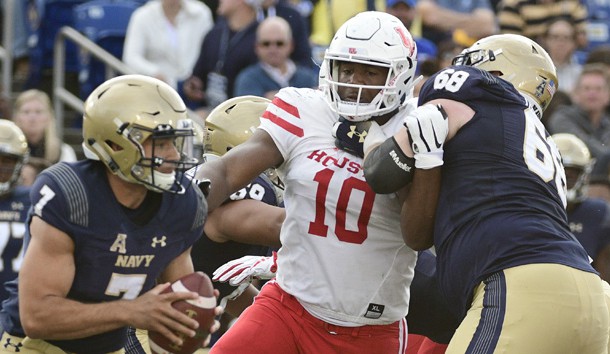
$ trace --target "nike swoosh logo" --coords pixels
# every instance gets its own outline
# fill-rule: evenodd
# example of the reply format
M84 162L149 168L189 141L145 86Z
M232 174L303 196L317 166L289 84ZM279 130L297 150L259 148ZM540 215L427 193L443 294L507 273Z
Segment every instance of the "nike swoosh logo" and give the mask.
M432 128L435 141L435 144L437 149L441 147L442 145L442 144L438 142L437 136L435 131L433 126Z
M438 142L437 136L433 125L432 127L433 133L435 141L435 144L437 149L441 147L442 145L442 144ZM441 105L437 105L437 107L445 120L447 120L447 115L445 111Z

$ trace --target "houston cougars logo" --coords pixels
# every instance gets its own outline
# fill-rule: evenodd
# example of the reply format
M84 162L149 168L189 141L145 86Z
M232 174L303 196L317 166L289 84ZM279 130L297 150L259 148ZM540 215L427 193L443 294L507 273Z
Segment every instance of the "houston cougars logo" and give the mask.
M401 38L404 46L409 50L409 56L412 56L414 52L415 46L413 42L412 38L407 32L406 34L402 27L395 27L395 30Z

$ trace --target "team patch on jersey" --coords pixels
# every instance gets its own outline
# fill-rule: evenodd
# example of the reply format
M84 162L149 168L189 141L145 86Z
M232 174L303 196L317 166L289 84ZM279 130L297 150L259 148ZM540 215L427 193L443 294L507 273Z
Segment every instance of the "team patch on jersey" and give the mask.
M377 319L381 317L385 308L385 305L370 303L369 304L367 310L364 316L364 317L373 319Z
M299 123L300 115L297 108L281 99L276 96L261 117L267 119L287 131L299 137L303 137L304 132Z

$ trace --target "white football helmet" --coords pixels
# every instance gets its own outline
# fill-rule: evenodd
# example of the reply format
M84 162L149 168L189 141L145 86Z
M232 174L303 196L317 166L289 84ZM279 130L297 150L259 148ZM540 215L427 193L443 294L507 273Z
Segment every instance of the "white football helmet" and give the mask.
M387 13L374 11L360 13L348 20L339 28L325 53L324 59L320 69L320 88L324 91L326 99L332 110L351 121L363 121L392 111L405 105L412 94L415 78L417 48L412 36L399 19ZM369 86L354 84L342 83L338 81L338 61L345 61L389 68L385 86ZM339 97L337 88L341 86L359 88L359 93L356 102L344 101ZM369 103L360 102L363 89L376 89L380 90L376 97Z
M555 65L549 55L538 43L524 36L513 34L500 34L486 37L478 41L453 59L453 65L463 65L472 66L490 72L495 73L501 78L513 84L513 86L531 100L538 107L533 107L539 118L550 103L558 87L558 83Z
M585 143L573 134L564 133L552 134L552 138L556 145L561 155L563 164L566 169L571 168L578 171L578 175L575 181L570 179L569 174L567 176L568 179L567 184L567 200L572 203L581 201L586 195L586 187L588 183L588 177L591 171L594 161L591 156L590 152Z
M0 196L9 193L17 184L23 165L27 161L29 154L29 150L26 138L22 131L14 122L0 118L0 155L8 157L15 160L15 164L10 166L10 167L0 164L0 168L2 176L10 176L5 180L0 180Z
M113 78L100 85L90 94L85 103L83 125L83 145L85 156L90 159L102 161L112 172L128 182L141 184L150 190L157 192L183 193L185 189L176 179L176 175L197 164L197 160L186 156L183 147L178 145L185 143L195 135L194 129L188 119L185 104L175 90L161 80L141 75L125 75ZM146 156L142 143L149 138L175 138L177 150L181 153L179 160L169 161L155 155L153 150L152 156ZM176 171L170 173L165 173L155 170L164 163L173 163Z

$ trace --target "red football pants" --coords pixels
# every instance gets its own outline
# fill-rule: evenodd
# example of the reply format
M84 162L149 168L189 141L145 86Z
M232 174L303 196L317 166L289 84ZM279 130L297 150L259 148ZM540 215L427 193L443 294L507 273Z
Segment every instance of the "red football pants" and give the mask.
M215 344L211 349L210 354L281 354L334 354L362 353L373 354L404 354L406 350L406 323L404 319L388 325L370 325L358 327L344 327L332 325L316 318L307 312L295 298L284 291L273 281L265 285L250 307L245 310L236 322Z

